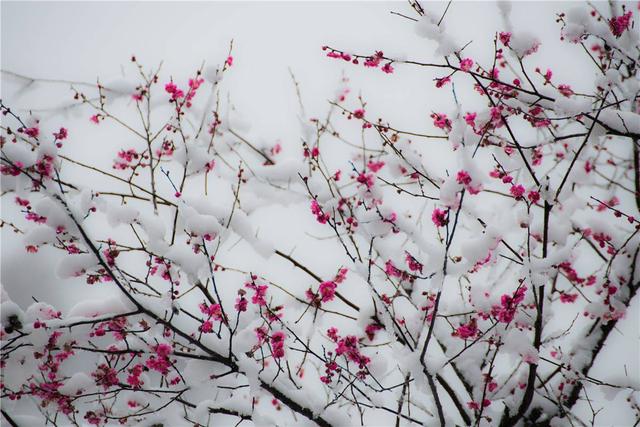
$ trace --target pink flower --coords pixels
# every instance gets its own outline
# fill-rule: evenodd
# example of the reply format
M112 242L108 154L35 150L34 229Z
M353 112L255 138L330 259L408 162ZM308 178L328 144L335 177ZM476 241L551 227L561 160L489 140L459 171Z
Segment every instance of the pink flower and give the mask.
M396 219L397 221L397 216L396 212L392 212L389 216L389 217L384 219L385 222L395 223Z
M406 255L406 259L408 266L410 270L416 272L416 271L422 273L423 265L415 259L412 255L407 252Z
M311 201L311 211L315 216L316 214L316 218L319 223L324 224L328 221L330 217L329 214L323 212L320 206L316 200L315 199Z
M15 200L16 204L17 204L20 206L25 207L29 206L30 203L29 200L20 198L21 197L16 197Z
M467 191L471 194L478 194L482 190L482 186L480 184L476 185L472 185L472 178L466 170L460 170L457 174L456 179L457 183L463 185Z
M359 344L357 336L350 335L343 338L339 339L335 352L338 356L344 355L347 359L359 364L360 369L364 369L366 365L370 363L370 359L366 356L362 355L359 350Z
M499 38L503 45L508 47L510 42L511 34L510 32L500 32L499 34Z
M133 387L136 388L142 387L143 383L140 378L141 373L142 374L143 370L143 366L139 364L137 364L130 370L130 374L127 378L127 383Z
M327 302L333 300L335 296L335 292L337 285L334 281L324 281L319 286L319 291L321 298L322 302Z
M468 72L473 66L474 62L473 60L469 58L465 58L460 61L460 69L465 72Z
M371 171L375 173L379 171L385 164L383 161L379 161L375 162L372 161L368 162L367 166Z
M357 182L361 184L363 184L368 188L370 188L374 186L375 178L373 174L369 173L361 172L357 177Z
M102 385L105 390L119 383L117 376L117 372L115 369L111 368L105 364L102 364L97 367L96 371L91 374L95 379L97 385Z
M160 357L168 357L168 355L172 353L173 349L171 345L165 343L161 343L156 346L155 350L156 354Z
M11 166L7 165L0 165L0 172L4 175L18 176L21 172L21 168L25 166L24 165L21 161L16 161L14 165Z
M631 11L621 16L616 17L612 17L609 21L609 25L612 32L616 37L620 37L624 31L628 29L631 23L631 19L633 15Z
M338 333L338 329L334 327L332 327L327 330L327 334L330 339L336 343L339 338Z
M438 79L436 79L436 88L440 88L444 86L451 81L451 80L450 76L446 76L446 77Z
M341 268L335 277L334 281L339 284L343 282L346 278L347 272L348 274L348 269L346 268Z
M199 306L201 312L206 315L210 318L212 318L215 320L223 320L221 307L218 303L209 305L202 303Z
M460 170L457 174L456 180L459 184L467 186L468 185L472 182L472 179L470 175L466 171L462 170Z
M517 185L513 185L510 190L510 193L517 199L521 199L522 197L525 193L525 187L519 184Z
M504 124L504 120L502 114L502 106L498 107L492 107L490 111L491 117L491 125L496 128L501 128Z
M146 362L145 364L148 368L156 371L164 375L166 375L169 371L170 364L169 360L165 357L159 357L151 356Z
M514 293L513 295L503 294L501 298L501 304L498 306L492 306L491 313L499 322L508 323L512 321L515 315L516 310L518 306L524 299L527 288L524 286L520 286Z
M574 93L570 86L570 85L565 84L561 84L558 86L558 90L563 96L567 97L571 97Z
M575 302L578 296L577 294L572 294L562 293L560 296L560 301L563 303L571 303Z
M433 125L441 129L447 130L451 130L451 123L450 119L448 119L447 115L440 113L434 113L430 116L433 120Z
M54 137L58 140L63 140L67 138L68 134L67 128L61 127L59 131L57 133L55 132L53 133Z
M239 312L245 312L247 309L248 302L244 296L241 296L237 298L234 308Z
M26 220L34 222L38 224L44 224L47 222L47 218L43 216L36 214L35 212L29 211L25 216Z
M170 82L165 85L165 91L168 93L172 94L176 92L177 89L178 91L177 85L172 82Z
M184 92L177 87L175 83L171 82L170 82L165 85L165 91L173 96L171 96L171 101L174 101L180 98L184 97Z
M99 124L99 120L100 116L97 114L94 115L90 117L90 121L91 121L96 124Z
M475 120L477 116L477 113L467 113L464 117L465 122L470 126L473 127L475 127Z
M472 318L468 323L462 324L454 331L452 335L456 336L465 340L470 338L474 338L478 333L477 322L475 318Z
M388 74L390 74L394 72L394 68L391 65L391 63L387 63L380 69L384 72Z
M201 85L203 82L204 84L204 79L202 78L197 78L195 79L189 79L188 82L189 87L192 91L196 91Z
M200 325L199 330L204 333L211 333L213 330L213 322L209 321L211 320L206 320Z
M273 357L277 359L281 358L285 355L284 346L286 335L284 331L275 331L271 336L270 341L272 349L272 353Z
M35 127L25 128L21 131L23 132L30 137L35 138L37 138L39 135L39 129L37 126L33 126Z
M448 222L447 216L447 212L438 208L435 208L432 213L432 221L437 227L441 227L445 226Z
M373 323L368 325L367 325L365 329L365 335L366 333L368 339L372 341L375 337L376 332L384 328L382 326L378 324Z
M393 277L400 277L402 276L402 272L397 268L391 260L387 260L385 264L385 272L388 276Z
M267 304L265 297L266 297L266 292L268 288L266 285L257 285L254 283L249 283L245 286L251 289L255 292L251 300L253 304L257 304L259 306L266 306Z
M118 157L128 162L132 162L134 159L138 159L139 155L135 149L131 149L127 150L120 150L118 153Z
M593 165L587 160L588 161L584 162L584 171L587 173L591 173L591 172L593 169Z
M233 56L228 56L225 62L225 64L229 67L231 67L233 64L233 60L234 60Z
M551 125L551 121L547 119L536 119L538 118L531 120L531 124L536 128L547 127Z
M468 408L474 410L478 410L479 408L479 404L474 401L468 401L467 404Z
M540 42L536 40L533 45L526 50L523 55L523 56L527 56L532 54L538 51L540 44Z
M618 197L614 196L607 202L606 203L599 203L599 204L596 209L599 213L607 209L607 207L613 207L618 205L619 201Z
M379 65L384 55L382 51L376 51L375 55L371 57L366 58L365 63L364 61L364 66L367 67L377 68Z
M357 109L353 111L353 116L358 119L362 119L364 117L365 111L364 109Z
M536 203L540 200L540 196L539 192L532 190L528 193L527 197L531 203L535 204Z
M270 152L272 155L276 155L280 153L282 149L282 147L280 143L276 143L270 150Z

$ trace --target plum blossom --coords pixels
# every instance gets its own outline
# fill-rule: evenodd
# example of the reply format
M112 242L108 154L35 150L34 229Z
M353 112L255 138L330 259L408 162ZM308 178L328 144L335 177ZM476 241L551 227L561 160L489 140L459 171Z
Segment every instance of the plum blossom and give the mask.
M563 96L567 97L571 97L574 93L570 85L565 84L561 84L559 85L558 86L558 90Z
M628 29L631 24L633 13L630 11L620 16L612 17L609 21L609 25L612 32L617 38L621 37L624 32Z
M370 160L367 164L368 169L375 173L377 173L385 164L385 162L381 161L375 161L377 162L371 161Z
M525 193L525 187L519 184L518 185L514 185L510 188L510 192L512 196L518 200L522 198Z
M333 300L335 296L335 292L337 285L334 281L326 281L321 283L319 287L319 291L321 298L322 302L327 302Z
M66 139L68 136L68 131L66 128L62 127L61 127L58 132L54 132L53 135L56 139L61 141L62 140Z
M405 258L410 271L422 273L423 265L415 259L412 255L407 252Z
M315 199L311 201L311 212L315 215L318 222L322 224L326 224L330 217L329 214L323 212L318 202Z
M391 63L387 63L380 69L385 73L390 74L394 72L394 68L392 67Z
M478 334L477 322L475 318L473 318L468 322L461 325L451 334L465 340L473 338Z
M270 342L272 350L272 354L274 358L279 359L285 356L284 343L285 343L286 335L284 331L277 331L273 332L270 338Z
M560 296L560 298L561 302L566 303L571 303L575 302L578 296L579 295L575 294L562 293Z
M474 64L474 61L470 58L465 58L460 61L460 69L465 72L466 72L470 71Z
M508 47L510 42L511 37L511 33L509 32L500 32L499 34L499 38L501 42L504 46Z
M451 121L447 116L446 114L438 113L434 113L430 115L433 120L433 124L438 128L445 130L451 130L451 125L452 127Z
M447 212L442 210L438 208L435 208L432 213L432 222L438 227L442 227L446 225L448 223Z

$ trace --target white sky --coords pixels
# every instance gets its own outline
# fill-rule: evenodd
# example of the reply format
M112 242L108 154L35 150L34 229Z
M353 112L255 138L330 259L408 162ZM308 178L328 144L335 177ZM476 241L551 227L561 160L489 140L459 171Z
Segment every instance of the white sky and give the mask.
M414 16L406 2L292 2L137 3L121 2L97 3L36 3L2 2L2 69L32 76L94 82L99 75L104 83L118 74L133 52L145 66L154 67L163 59L165 72L184 79L204 61L216 64L225 58L229 41L233 38L235 63L225 86L231 93L233 102L263 134L275 138L283 136L280 126L294 122L297 109L288 69L292 69L300 82L305 102L311 111L324 107L324 102L333 95L342 71L346 70L354 83L354 91L361 90L371 102L371 107L413 127L427 125L424 114L451 103L433 88L433 73L411 67L397 67L396 78L390 78L382 72L353 66L326 58L320 48L324 43L361 53L372 53L376 49L401 57L433 60L434 44L415 35L412 23L388 12L394 10ZM461 41L476 40L466 52L491 57L486 47L492 47L492 34L501 28L495 2L458 2L452 4L445 23ZM566 8L566 3L522 2L514 6L514 21L538 33L544 40L559 37L559 25L554 22L554 12ZM407 102L408 94L416 107L397 114L387 106L391 103ZM425 2L426 8L441 14L446 2ZM28 107L35 108L33 100L29 99Z

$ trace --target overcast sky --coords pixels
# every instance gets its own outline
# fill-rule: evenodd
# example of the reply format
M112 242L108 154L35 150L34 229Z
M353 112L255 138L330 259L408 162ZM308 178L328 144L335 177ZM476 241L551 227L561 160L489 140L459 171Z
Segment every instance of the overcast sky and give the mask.
M389 13L393 11L416 16L406 2L217 2L210 3L108 2L4 2L0 3L2 15L2 70L39 78L95 82L98 77L107 85L125 72L130 79L135 71L128 60L133 53L145 67L155 67L163 60L163 79L173 78L183 82L203 63L216 64L225 59L232 39L234 62L232 70L225 78L223 89L251 125L252 137L260 142L281 140L284 144L299 144L298 105L289 72L291 68L299 82L308 116L320 115L326 108L328 99L333 98L343 74L349 77L352 91L362 94L368 102L367 111L374 116L383 116L399 127L419 131L432 130L428 115L433 111L447 111L452 105L451 92L434 89L434 72L422 68L397 65L393 75L327 58L321 48L325 44L353 52L369 54L378 49L390 56L436 62L435 44L415 35L412 21ZM460 42L474 41L465 52L476 59L490 63L494 33L502 29L496 4L489 2L455 2L443 22ZM6 288L22 288L16 298L27 305L33 293L44 296L38 284L47 276L43 271L56 268L45 252L26 258L21 252L22 241L3 232L2 272ZM32 84L29 91L22 91L25 82L2 74L2 100L13 108L45 108L72 101L69 85ZM544 44L558 38L560 28L554 21L554 13L567 7L564 3L521 2L514 5L513 16L515 23L539 34ZM93 161L104 160L108 166L117 148L102 127L99 134L91 129L87 117L81 116L74 122L64 121L72 130L70 140L76 156L90 155ZM445 10L446 2L425 2L425 8L439 15ZM541 52L534 60L552 62L557 48ZM27 268L33 262L46 264L38 271ZM63 299L61 308L74 304L73 299ZM459 96L478 99L461 91ZM75 288L81 290L83 284L79 280Z
M343 70L352 78L354 90L363 92L371 102L371 107L415 127L426 123L424 113L449 104L433 87L433 73L411 67L396 67L396 78L371 70L326 58L319 47L326 44L361 53L371 53L377 48L390 55L434 61L434 43L416 36L411 22L389 13L396 10L414 16L406 2L231 2L197 3L117 2L23 3L2 1L2 68L31 76L94 82L99 75L104 83L117 76L133 52L149 68L163 60L165 73L184 79L204 61L212 65L225 59L230 40L234 41L234 69L225 83L234 103L265 136L282 137L281 124L293 123L297 108L288 68L292 69L300 83L305 102L311 111L321 108L333 94ZM444 24L461 42L474 41L466 52L489 61L493 33L502 28L495 2L457 2L452 4ZM566 9L566 2L522 2L515 4L513 18L517 25L535 31L545 42L559 37L559 25L554 22L554 12ZM409 101L416 106L399 114L388 108L388 104ZM437 14L443 13L446 2L425 2L425 7ZM31 108L52 101L40 98L21 100Z

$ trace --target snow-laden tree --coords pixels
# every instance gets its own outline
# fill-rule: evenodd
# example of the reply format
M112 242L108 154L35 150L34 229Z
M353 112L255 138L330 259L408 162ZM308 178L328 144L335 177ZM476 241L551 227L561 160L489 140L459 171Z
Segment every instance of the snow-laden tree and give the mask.
M381 51L351 52L347 46L325 46L317 52L333 61L398 78L399 69L413 67L429 74L450 106L427 117L432 133L401 128L369 113L365 94L355 96L346 77L325 110L307 116L301 100L300 135L293 150L252 140L246 123L219 90L235 67L232 52L219 66L199 68L189 79L163 75L161 67L148 69L131 57L139 79L110 85L72 85L74 103L60 109L80 112L82 124L55 113L45 120L2 103L2 197L16 203L3 211L3 233L20 233L27 258L37 251L64 254L48 285L64 295L66 278L82 277L89 287L107 289L111 297L85 300L65 313L42 300L22 308L2 291L2 425L229 425L252 422L259 425L586 425L608 423L598 416L606 395L629 420L640 417L638 374L597 376L591 370L622 322L640 287L640 78L640 51L637 7L615 3L579 4L556 17L560 43L568 44L588 59L587 66L558 60L544 68L531 58L549 46L511 24L509 4L500 4L501 23L493 39L473 41L491 46L491 58L468 57L467 46L446 30L448 5L411 3L407 13L397 13L442 59L434 63L388 56ZM104 158L80 157L67 139L77 131L84 142L111 131L112 168L104 168ZM553 74L558 68L571 70L577 81L559 81ZM626 335L626 348L638 354L638 336Z

